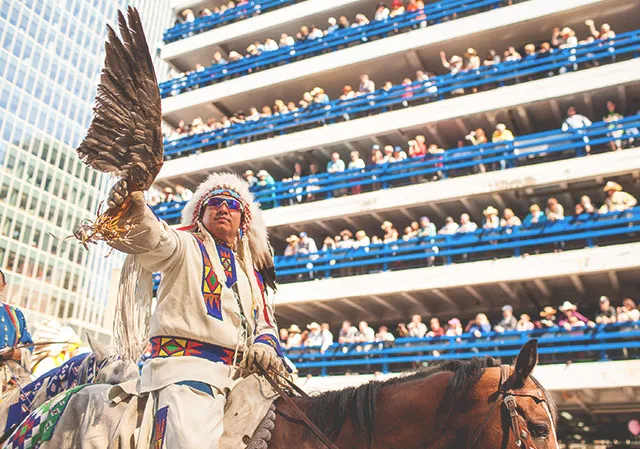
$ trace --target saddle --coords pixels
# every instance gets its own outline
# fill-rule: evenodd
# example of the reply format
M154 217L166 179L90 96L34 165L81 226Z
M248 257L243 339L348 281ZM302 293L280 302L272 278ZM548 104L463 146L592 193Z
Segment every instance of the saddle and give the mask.
M223 419L224 431L219 444L220 449L266 449L271 436L271 432L275 425L275 407L273 403L279 396L265 378L256 374L252 374L238 382L228 395Z

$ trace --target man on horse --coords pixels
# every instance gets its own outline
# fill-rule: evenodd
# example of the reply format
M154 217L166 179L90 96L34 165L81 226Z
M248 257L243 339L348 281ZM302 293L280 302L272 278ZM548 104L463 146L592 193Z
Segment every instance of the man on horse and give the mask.
M120 222L132 224L132 231L126 240L111 245L115 248L129 254L122 279L127 279L130 274L160 272L162 276L157 292L157 305L149 321L149 343L138 386L140 394L150 394L155 406L154 442L167 449L200 448L216 448L223 431L223 417L226 395L236 380L259 364L265 369L286 374L272 306L267 299L266 285L275 286L273 260L259 205L255 203L247 183L234 174L213 174L202 184L182 212L182 228L175 230L157 218L147 205L142 191L129 191L126 181L119 181L112 189L108 202L111 210L120 210ZM150 298L142 298L137 294L133 301L140 307L150 308ZM121 317L133 314L135 310L122 310ZM126 333L125 322L120 330Z
M17 308L0 301L0 365L2 368L2 390L3 392L13 377L12 370L7 361L13 361L19 363L25 370L30 371L32 346L20 347L19 346L33 343L31 336L26 326L26 321L22 312ZM0 269L0 297L6 289L7 285L5 275Z

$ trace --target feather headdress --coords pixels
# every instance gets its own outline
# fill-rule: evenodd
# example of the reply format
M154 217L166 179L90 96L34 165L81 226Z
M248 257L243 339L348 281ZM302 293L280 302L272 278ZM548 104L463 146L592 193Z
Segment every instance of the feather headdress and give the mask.
M191 199L183 209L181 222L185 230L197 228L202 214L203 204L212 191L226 189L233 191L240 197L245 209L242 225L244 232L247 237L252 260L255 267L260 273L267 285L274 290L276 289L275 280L275 271L272 250L269 243L267 228L264 221L262 212L259 205L250 191L248 183L238 176L232 173L216 173L209 176L198 188Z

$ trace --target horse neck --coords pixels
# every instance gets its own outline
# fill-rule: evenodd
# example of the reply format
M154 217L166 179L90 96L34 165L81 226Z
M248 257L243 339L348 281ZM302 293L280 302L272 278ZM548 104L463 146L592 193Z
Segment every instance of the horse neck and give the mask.
M385 449L392 448L415 449L437 449L449 447L456 437L454 431L439 425L437 411L452 373L439 373L432 376L393 384L381 388L377 397L372 439L372 443L369 447L368 435L363 435L359 438L351 418L347 418L338 437L334 442L339 449ZM321 441L301 424L292 425L283 422L285 426L276 425L275 439L269 447L279 449L289 447L291 441L301 442L296 446L302 449L327 449ZM291 418L297 417L287 406L284 413ZM303 401L298 401L303 411L311 405Z

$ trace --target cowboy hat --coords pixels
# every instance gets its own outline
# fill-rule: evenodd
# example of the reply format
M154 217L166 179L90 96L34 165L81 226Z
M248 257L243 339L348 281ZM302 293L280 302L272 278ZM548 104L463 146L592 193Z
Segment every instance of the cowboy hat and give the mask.
M492 206L488 206L483 212L483 215L496 215L498 214L498 210Z
M383 229L383 230L389 227L391 227L394 225L389 221L384 221L381 225L381 229Z
M264 176L268 176L268 172L267 171L263 169L263 170L258 171L257 176L259 177Z
M347 229L345 229L341 231L339 235L342 236L346 235L350 238L354 237L353 236L353 233L349 230Z
M574 304L568 301L564 301L559 307L559 310L563 312L565 312L569 310L577 310L577 306Z
M549 306L545 306L541 312L540 311L540 316L542 317L546 317L555 315L558 312L553 307Z
M317 322L313 322L306 326L308 330L319 329L320 327L320 326Z
M288 330L288 332L293 333L301 333L301 330L298 325L294 324L292 324Z
M617 183L612 181L607 181L607 182L603 188L603 191L606 192L610 190L621 191L623 190L621 186Z

